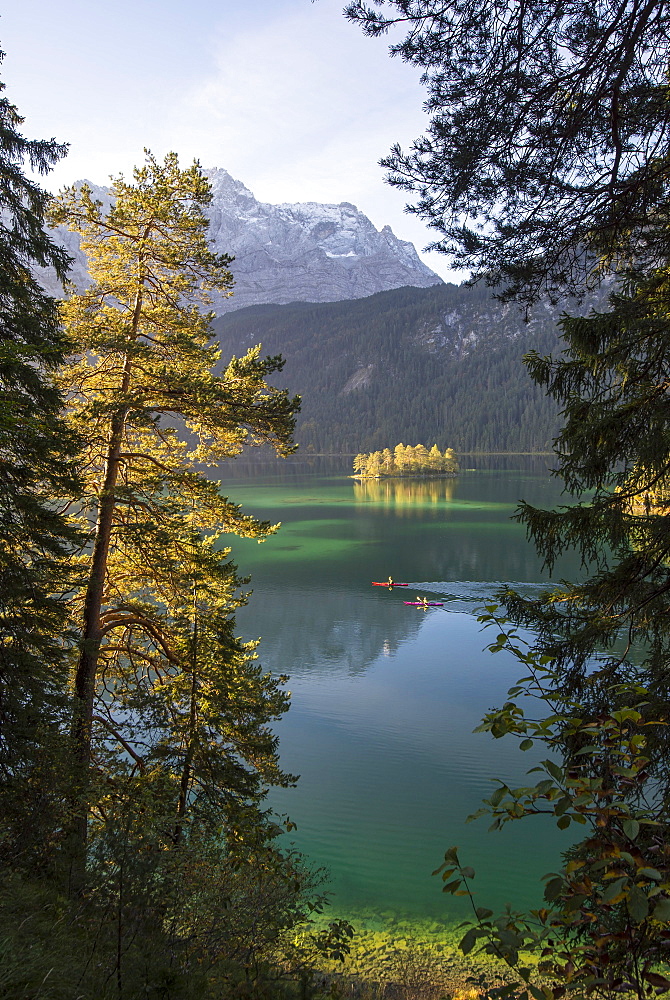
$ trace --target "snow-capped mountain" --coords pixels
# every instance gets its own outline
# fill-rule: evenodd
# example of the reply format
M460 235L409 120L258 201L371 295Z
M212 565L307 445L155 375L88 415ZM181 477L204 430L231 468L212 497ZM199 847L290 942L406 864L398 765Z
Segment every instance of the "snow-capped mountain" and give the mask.
M379 232L370 220L352 204L345 202L338 204L303 203L274 205L258 201L249 189L223 169L205 170L212 186L213 199L207 210L210 221L210 236L217 252L233 254L235 260L231 268L235 278L234 295L230 298L216 296L214 310L221 313L256 304L282 304L298 301L323 302L362 298L378 292L405 286L424 287L442 283L442 279L421 261L413 245L396 237L388 225ZM53 234L75 259L71 277L80 288L87 280L85 259L79 251L77 236L60 228ZM43 283L52 294L62 294L53 275L42 274ZM95 197L105 200L107 190L91 184Z

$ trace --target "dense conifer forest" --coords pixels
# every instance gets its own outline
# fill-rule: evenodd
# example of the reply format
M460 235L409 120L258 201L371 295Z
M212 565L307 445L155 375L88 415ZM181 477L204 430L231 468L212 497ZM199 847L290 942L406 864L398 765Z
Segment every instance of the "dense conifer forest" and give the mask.
M484 285L470 287L445 284L425 289L403 288L357 300L322 304L298 303L282 306L254 306L219 317L214 325L224 355L243 354L250 346L263 342L263 354L282 354L286 361L281 384L302 395L302 408L295 437L303 451L354 453L384 448L389 441L434 441L439 448L453 447L455 451L548 451L559 426L557 405L532 383L521 361L524 354L533 348L543 355L559 348L558 310L542 307L531 314L528 324L517 307L498 303Z

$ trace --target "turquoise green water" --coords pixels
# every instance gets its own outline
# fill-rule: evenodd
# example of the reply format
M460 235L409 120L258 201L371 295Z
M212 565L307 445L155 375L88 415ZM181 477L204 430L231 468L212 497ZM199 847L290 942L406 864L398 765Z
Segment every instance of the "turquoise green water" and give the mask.
M541 901L541 875L556 868L567 839L549 822L538 816L491 834L486 819L464 823L492 788L492 777L522 784L535 759L518 751L514 742L472 734L483 713L500 702L521 672L510 656L482 651L487 641L474 613L505 582L531 594L548 581L521 527L509 520L519 498L548 507L561 499L541 460L508 459L499 469L480 459L476 468L451 481L354 483L345 464L232 467L222 489L249 511L283 525L279 533L262 544L232 538L233 553L242 571L252 575L253 598L237 619L244 638L262 637L260 660L266 669L291 675L292 709L277 725L284 767L301 775L297 788L272 792L271 804L298 824L293 841L314 863L329 869L335 910L352 916L394 914L418 920L451 920L467 914L464 902L442 894L439 880L430 876L448 846L459 845L462 859L476 869L477 905L527 907ZM445 602L444 607L425 611L402 604L418 595ZM391 575L412 585L392 592L369 585ZM565 564L557 575L576 575L577 567Z

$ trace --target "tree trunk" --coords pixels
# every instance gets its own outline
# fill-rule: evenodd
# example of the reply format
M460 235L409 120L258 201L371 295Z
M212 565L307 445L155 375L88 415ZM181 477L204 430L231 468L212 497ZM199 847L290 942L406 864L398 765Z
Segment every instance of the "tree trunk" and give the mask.
M174 839L175 844L180 844L183 832L183 824L186 812L195 746L197 723L197 653L198 633L197 604L194 592L194 613L191 687L190 700L188 744L186 750L180 783L180 790L177 813L177 821L175 826Z
M111 419L109 441L103 486L101 491L95 539L84 605L80 654L75 677L72 727L71 731L74 786L73 810L70 831L70 868L69 885L70 893L79 893L84 886L85 875L88 813L90 802L90 771L93 713L98 661L102 637L101 614L116 502L116 491L127 408L125 402ZM136 338L142 311L142 285L140 284L134 305L129 340L132 344ZM125 399L130 389L132 362L130 354L126 352L119 394Z
M115 507L115 493L120 463L121 444L125 420L125 413L113 419L103 487L101 493L94 547L84 605L81 646L75 677L72 730L75 799L73 820L71 829L72 849L70 880L70 891L75 893L81 890L84 878L89 800L89 774L91 754L92 721L98 660L102 635L100 620Z

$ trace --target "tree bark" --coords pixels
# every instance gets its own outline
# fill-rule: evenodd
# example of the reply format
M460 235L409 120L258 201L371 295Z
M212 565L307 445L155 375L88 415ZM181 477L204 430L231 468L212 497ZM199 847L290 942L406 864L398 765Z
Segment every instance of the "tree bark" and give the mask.
M189 787L190 787L195 746L197 723L197 668L198 616L197 602L194 591L194 610L193 643L191 669L192 669L189 714L188 744L186 750L180 783L180 790L177 813L177 821L175 826L174 839L175 844L179 844L183 834L183 825L187 807Z
M80 652L75 678L72 729L74 788L73 816L71 825L70 892L76 894L82 890L85 880L87 832L90 792L90 773L92 730L97 668L103 632L101 618L109 553L112 535L116 502L116 491L127 412L126 400L131 382L132 363L130 353L126 353L119 392L124 401L111 419L108 449L89 576L85 595ZM134 304L129 341L133 342L137 336L142 308L142 290L141 285Z

